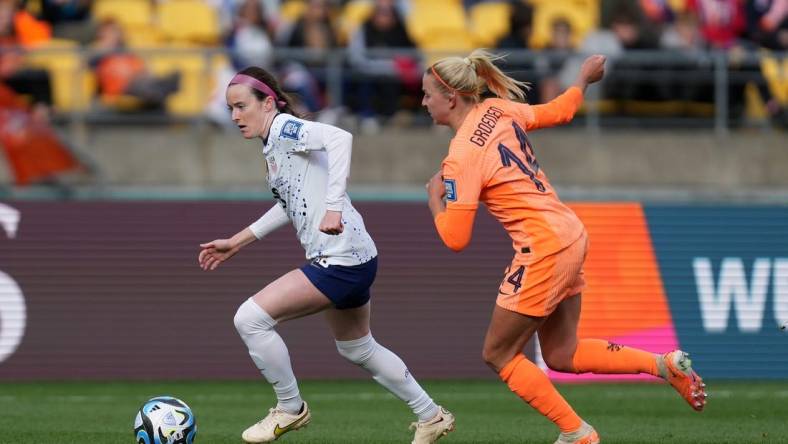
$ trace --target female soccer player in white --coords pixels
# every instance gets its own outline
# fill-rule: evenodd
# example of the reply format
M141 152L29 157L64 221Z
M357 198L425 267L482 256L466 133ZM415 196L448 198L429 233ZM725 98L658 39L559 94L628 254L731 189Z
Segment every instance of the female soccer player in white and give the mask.
M416 431L413 443L433 443L455 428L453 415L435 403L416 381L398 356L376 342L370 332L370 288L377 271L377 250L363 223L362 217L352 206L345 188L350 166L352 135L333 126L301 119L293 112L290 100L281 90L273 76L261 68L251 67L238 73L227 88L226 97L233 121L246 139L261 138L268 169L268 182L277 203L258 220L229 239L218 239L201 245L198 261L203 270L213 270L248 244L291 221L306 252L307 264L278 278L242 304L235 315L234 323L254 362L275 391L279 403L264 418L244 431L241 438L250 443L272 442L285 433L305 426L311 419L309 407L301 398L286 345L274 329L277 323L323 311L335 338L340 355L367 370L375 380L408 405L419 419L410 426Z

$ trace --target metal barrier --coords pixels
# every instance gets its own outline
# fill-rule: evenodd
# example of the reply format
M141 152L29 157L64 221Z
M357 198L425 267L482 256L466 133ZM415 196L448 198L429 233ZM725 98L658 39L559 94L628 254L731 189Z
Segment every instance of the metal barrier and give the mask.
M635 126L656 122L666 126L684 126L689 125L714 128L717 133L724 133L732 123L738 123L742 98L741 92L745 84L751 83L768 92L768 83L761 72L760 65L765 56L784 61L786 53L768 55L752 52L734 56L721 51L678 52L680 51L631 51L609 58L607 75L602 87L596 86L589 89L584 123L592 130L598 130L600 126ZM110 112L97 101L88 61L97 54L88 48L64 47L50 47L30 52L32 64L46 68L52 74L56 105L64 117L76 124L105 123L168 123L174 121L199 121L205 117L199 104L207 101L218 66L231 60L234 55L223 48L166 48L134 49L135 53L152 63L156 71L178 70L188 75L189 82L168 105L168 113L142 113L134 114ZM356 81L371 77L357 63L346 48L321 52L305 49L277 48L274 53L275 66L293 62L301 64L321 85L325 94L327 107L338 107L346 104L348 98L354 96ZM546 51L508 50L502 68L519 79L538 82L545 75L544 64L566 63L578 65L583 56L576 53L568 55ZM672 115L670 110L633 117L631 108L621 112L604 112L599 103L622 100L641 102L701 102L713 109L713 114L696 118ZM436 60L451 53L425 52L411 49L381 50L368 50L364 56L371 58L411 57L421 62ZM621 86L625 89L659 90L661 98L621 97L613 86ZM784 88L788 78L778 70L778 78L772 79L777 87ZM731 101L735 100L736 113L732 112ZM187 105L181 104L188 95ZM567 75L553 71L554 75Z

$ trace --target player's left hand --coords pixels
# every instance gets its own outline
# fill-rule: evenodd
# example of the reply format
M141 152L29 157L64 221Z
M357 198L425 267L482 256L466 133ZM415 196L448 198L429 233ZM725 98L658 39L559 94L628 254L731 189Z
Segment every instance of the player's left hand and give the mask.
M433 175L426 185L427 192L429 197L432 198L443 199L446 193L445 187L443 179L442 172L438 171L435 175Z
M319 227L319 230L324 233L331 235L337 235L343 232L344 228L341 220L342 216L341 211L335 211L327 210L321 223Z

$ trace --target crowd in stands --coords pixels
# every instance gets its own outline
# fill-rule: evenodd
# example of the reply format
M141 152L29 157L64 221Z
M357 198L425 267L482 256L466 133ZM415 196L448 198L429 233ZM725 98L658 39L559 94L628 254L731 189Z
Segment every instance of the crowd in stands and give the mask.
M628 63L657 73L665 65L624 58L629 50L666 50L689 57L712 50L726 51L731 70L751 75L751 84L731 86L731 102L744 105L747 93L759 101L767 118L784 119L788 99L788 63L784 57L788 44L788 0L325 0L0 0L0 83L28 99L34 112L45 120L51 109L67 111L99 106L119 110L159 110L182 114L208 113L218 122L227 121L222 88L235 71L254 64L276 72L287 90L298 96L303 112L318 113L333 105L354 111L367 131L375 131L379 123L419 110L421 73L435 51L469 52L474 47L498 48L512 53L525 49L535 51L525 58L511 58L505 67L533 84L528 100L541 103L558 95L568 84L567 74L576 71L572 65L581 53L596 52L607 54L612 69L603 96L611 99L713 101L713 85L687 82L699 65L686 65L688 76L664 76L659 83L637 82L626 76ZM330 103L327 97L327 59L340 48L349 48L343 61L344 103ZM207 56L199 53L149 52L153 49L227 48ZM59 51L34 56L42 48L82 48L83 55ZM755 64L743 63L753 53L762 55ZM84 72L67 67L85 66ZM406 51L380 52L392 48Z

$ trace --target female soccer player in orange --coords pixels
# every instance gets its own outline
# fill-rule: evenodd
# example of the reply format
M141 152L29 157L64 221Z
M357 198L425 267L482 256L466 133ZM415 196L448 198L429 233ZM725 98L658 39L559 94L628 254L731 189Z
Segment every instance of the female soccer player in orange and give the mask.
M430 207L439 236L450 249L460 251L469 243L478 202L483 202L509 233L513 241L514 257L500 286L496 304L484 343L483 359L518 396L557 425L561 432L556 444L591 444L599 442L599 436L592 426L583 421L557 391L545 374L521 353L525 345L537 331L546 364L553 370L574 373L589 372L607 374L647 373L666 379L695 410L703 410L706 396L701 378L692 370L687 354L679 350L660 355L595 339L577 339L577 332L584 281L582 269L587 249L587 234L582 222L558 197L536 159L526 131L568 123L581 105L586 86L603 78L605 58L599 55L591 56L584 61L575 84L554 100L544 105L531 106L523 103L525 84L508 77L493 64L495 57L482 50L476 50L467 57L446 57L427 69L423 77L424 104L436 124L449 126L456 132L440 170L427 184ZM485 87L497 97L481 100L480 95Z

